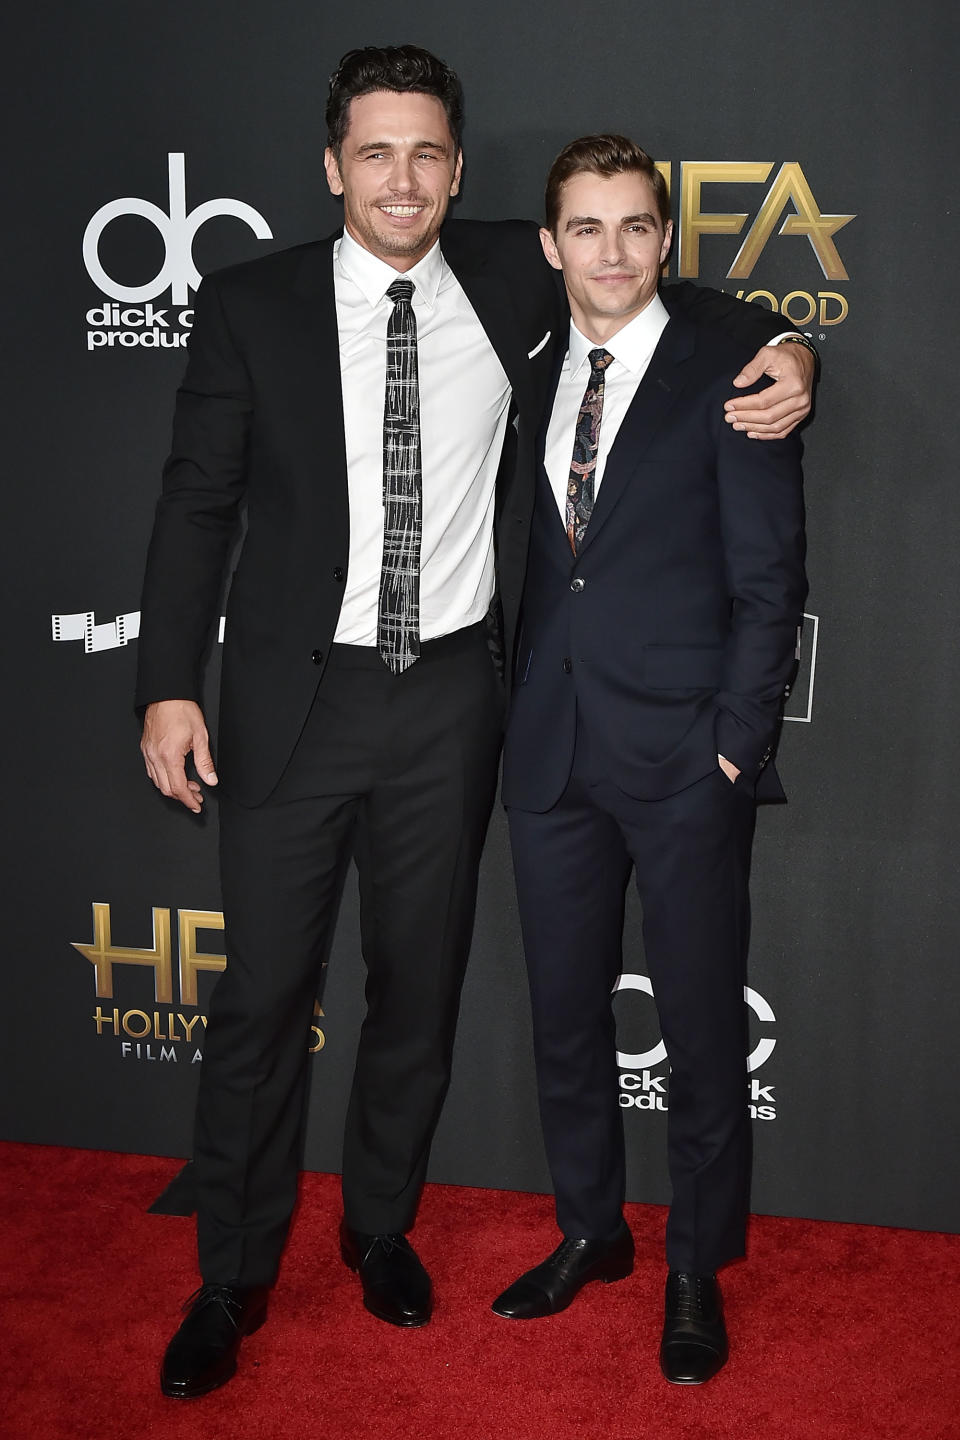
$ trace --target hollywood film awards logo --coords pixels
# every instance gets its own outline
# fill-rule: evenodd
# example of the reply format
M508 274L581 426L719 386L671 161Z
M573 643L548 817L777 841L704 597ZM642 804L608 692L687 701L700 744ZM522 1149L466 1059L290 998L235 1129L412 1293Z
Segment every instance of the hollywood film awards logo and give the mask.
M210 947L210 934L224 931L223 912L186 909L177 910L175 929L169 907L152 907L152 945L132 946L114 940L110 904L96 901L92 906L92 939L71 942L72 948L93 966L96 1003L90 1019L99 1040L115 1044L119 1060L193 1065L202 1062L202 1041L209 1021L201 1006L199 975L204 972L222 972L227 965L226 955ZM324 1048L323 1010L316 1001L306 1040L308 1053L316 1055ZM152 971L152 984L147 992L142 984L137 986L139 1005L121 1002L119 990L130 992L131 971Z
M724 289L743 300L762 304L798 327L825 340L828 329L842 323L850 313L847 296L835 286L850 279L834 237L856 218L855 214L822 212L801 164L788 160L775 169L775 162L691 161L656 163L670 190L679 187L677 232L669 267L679 279L697 279L702 269L701 243L711 252L715 237L739 237L745 234L725 274ZM756 283L753 272L775 237L793 237L807 241L822 277L821 283L807 280L804 288L767 288ZM721 194L751 195L751 210L726 211L711 196L719 185Z
M668 1108L668 1068L666 1048L662 1040L647 1051L635 1053L616 1052L620 1073L619 1103L623 1109L666 1112ZM771 1083L762 1084L756 1073L772 1056L777 1043L774 1036L762 1034L747 1058L747 1105L752 1119L760 1121L777 1119L775 1085ZM744 986L745 1002L761 1026L775 1023L776 1015L767 1000L755 990ZM647 975L621 974L613 992L636 991L653 998L653 986Z
M187 212L185 166L183 153L168 153L168 210L138 197L125 197L105 203L90 219L83 237L83 257L87 272L106 300L86 312L88 351L106 348L185 348L194 316L189 297L202 280L193 260L193 244L198 231L211 218L229 215L247 224L259 240L272 239L272 230L257 209L239 200L223 197L207 201ZM108 227L119 218L133 215L144 219L158 230L164 246L164 260L156 274L133 286L120 283L105 269L100 252L101 240ZM154 305L169 292L169 302Z

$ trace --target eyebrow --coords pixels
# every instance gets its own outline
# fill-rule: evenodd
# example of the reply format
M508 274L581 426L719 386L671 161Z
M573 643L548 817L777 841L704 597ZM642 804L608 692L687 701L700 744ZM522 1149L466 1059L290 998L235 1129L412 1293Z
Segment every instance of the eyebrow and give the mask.
M448 147L444 143L427 140L420 140L413 143L413 149L418 150L427 149L432 150L444 155L449 153ZM379 142L370 142L358 147L357 154L393 149L396 142L384 140Z
M618 223L622 225L634 223L644 223L656 225L656 220L651 212L642 212L622 217ZM598 226L603 224L597 217L587 216L573 216L567 221L564 229L568 231L579 226L588 224Z

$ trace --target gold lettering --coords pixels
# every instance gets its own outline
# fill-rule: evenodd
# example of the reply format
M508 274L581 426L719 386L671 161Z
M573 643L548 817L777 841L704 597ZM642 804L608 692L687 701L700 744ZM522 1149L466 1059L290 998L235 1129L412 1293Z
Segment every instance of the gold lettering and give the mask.
M113 946L109 904L94 902L93 907L93 944L71 942L73 947L94 965L96 973L96 997L101 998L113 998L113 965L122 964L153 967L155 974L155 1000L162 1004L172 1004L172 965L169 909L153 907L153 949Z
M836 292L819 292L818 296L819 302L819 324L823 326L839 324L846 318L849 312L849 306L845 296ZM833 316L829 314L827 302L831 300L836 301L839 307L838 313Z
M192 1007L198 1006L198 986L197 975L199 971L222 971L226 965L226 956L222 954L208 954L197 950L197 930L223 930L224 924L222 912L179 910L180 985L181 1002Z
M310 1030L316 1038L308 1047L308 1053L313 1054L317 1053L325 1046L325 1037L323 1032L317 1025L311 1025Z
M120 1024L118 1007L114 1007L111 1015L102 1013L101 1007L98 1004L93 1018L97 1026L97 1034L102 1036L104 1024L112 1025L114 1036L118 1032Z
M798 162L785 162L778 173L728 273L728 279L748 278L787 204L795 205L795 213L787 216L779 230L780 235L804 235L808 238L826 278L833 281L849 278L832 238L833 234L851 221L856 215L822 215Z
M814 317L817 311L816 301L810 293L798 290L791 292L783 297L780 307L781 313L795 325L800 326L808 324ZM801 298L805 306L805 312L802 316L792 313L790 306L793 301Z
M746 295L743 289L737 291L737 299L744 299L750 304L762 299L767 301L771 310L776 314L780 309L779 303L775 295L768 290L760 289L755 290Z
M134 1039L141 1039L152 1032L151 1017L144 1011L137 1009L133 1009L124 1013L122 1023L124 1031ZM144 1023L144 1029L133 1029L130 1022L132 1017L139 1017Z
M683 161L681 167L681 204L679 277L695 277L699 275L699 248L701 235L718 234L738 235L749 217L747 213L702 212L701 207L701 190L704 183L763 183L767 178L775 162L733 162Z
M193 1028L201 1017L195 1016L188 1020L182 1014L178 1013L176 1017L184 1028L185 1032L184 1039L190 1043Z

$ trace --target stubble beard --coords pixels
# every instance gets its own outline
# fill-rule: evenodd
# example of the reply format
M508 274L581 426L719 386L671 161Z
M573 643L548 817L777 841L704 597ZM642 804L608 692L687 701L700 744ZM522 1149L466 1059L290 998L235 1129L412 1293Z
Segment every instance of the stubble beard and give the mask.
M363 211L359 219L354 218L353 226L365 247L379 257L407 258L413 255L422 256L432 247L440 228L435 212L430 214L424 230L395 232L379 229L371 212ZM419 203L411 200L391 202L399 205Z

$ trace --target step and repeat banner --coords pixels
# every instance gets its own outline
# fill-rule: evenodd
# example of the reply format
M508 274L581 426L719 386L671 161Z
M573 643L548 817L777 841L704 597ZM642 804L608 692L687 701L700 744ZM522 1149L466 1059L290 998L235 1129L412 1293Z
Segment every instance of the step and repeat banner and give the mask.
M674 7L610 0L601 11L493 2L478 12L412 0L402 25L387 7L357 0L343 17L297 0L74 6L58 1L20 16L7 102L13 111L7 213L5 566L7 877L3 1136L19 1140L188 1156L210 989L224 963L215 854L216 800L199 819L157 796L143 774L132 702L143 560L200 276L211 268L330 232L340 220L322 174L326 77L353 44L414 42L432 48L460 70L468 98L462 216L540 216L543 179L556 150L579 133L622 130L655 154L669 181L678 230L669 277L697 280L780 311L815 340L824 364L816 417L806 436L811 584L800 673L788 703L779 763L791 803L761 812L755 856L748 1093L757 1150L753 1208L772 1213L949 1230L960 1228L952 1072L960 1023L956 807L960 717L957 425L952 385L957 284L952 206L955 8L941 5L775 9L752 0L731 9L696 0ZM491 827L451 1092L434 1148L432 1179L495 1187L548 1190L535 1103L528 1011L504 823L498 812ZM631 1165L630 1199L665 1201L666 1064L632 899L616 1003L622 1108ZM335 1171L363 997L355 888L351 878L310 1035L312 1089L304 1165ZM209 666L209 718L215 719L218 653Z

